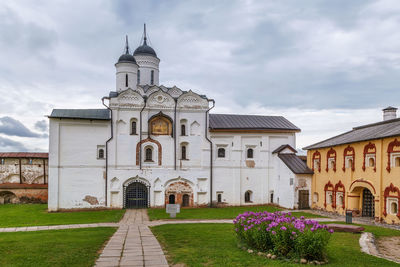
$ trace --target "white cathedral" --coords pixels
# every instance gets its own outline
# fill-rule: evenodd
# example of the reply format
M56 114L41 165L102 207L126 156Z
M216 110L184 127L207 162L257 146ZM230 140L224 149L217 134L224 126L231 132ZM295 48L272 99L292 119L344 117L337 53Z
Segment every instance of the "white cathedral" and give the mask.
M167 204L179 204L183 207L192 207L212 205L254 205L272 203L288 208L306 208L309 204L312 172L296 154L296 133L301 130L282 116L231 115L211 113L216 102L206 96L174 87L159 85L159 59L153 48L149 46L145 32L140 46L131 54L127 42L125 50L116 63L116 89L101 99L104 109L54 109L49 117L50 125L49 156L49 187L48 210L53 211L78 208L97 208L102 207L123 208L163 207Z

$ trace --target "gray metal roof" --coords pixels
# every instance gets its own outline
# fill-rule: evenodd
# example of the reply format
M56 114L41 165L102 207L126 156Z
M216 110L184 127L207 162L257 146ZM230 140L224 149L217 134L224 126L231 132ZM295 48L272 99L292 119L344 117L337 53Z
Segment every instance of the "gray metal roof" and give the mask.
M337 145L348 144L356 142L366 141L388 137L396 136L400 136L400 118L397 119L389 120L357 127L353 128L353 130L344 133L317 143L303 148L303 149L307 150L321 148L336 146Z
M281 116L270 116L248 115L222 114L210 114L210 129L237 129L260 130L282 130L299 131L301 130L285 118Z
M300 157L293 153L281 153L283 154L278 154L278 156L293 173L298 174L313 174L313 172Z
M110 120L110 113L108 109L54 109L49 117L50 118L60 118L77 119L81 119L100 120Z

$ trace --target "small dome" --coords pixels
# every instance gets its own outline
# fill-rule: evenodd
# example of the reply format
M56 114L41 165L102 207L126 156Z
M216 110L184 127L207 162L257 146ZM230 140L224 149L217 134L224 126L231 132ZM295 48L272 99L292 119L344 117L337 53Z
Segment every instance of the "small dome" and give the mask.
M155 57L157 57L157 55L153 48L147 45L146 42L144 44L140 46L134 51L133 55L140 55L144 54L147 55L151 55Z
M128 63L132 63L136 64L136 61L134 57L132 57L134 56L128 53L124 53L126 54L121 55L118 60L118 63L126 62Z

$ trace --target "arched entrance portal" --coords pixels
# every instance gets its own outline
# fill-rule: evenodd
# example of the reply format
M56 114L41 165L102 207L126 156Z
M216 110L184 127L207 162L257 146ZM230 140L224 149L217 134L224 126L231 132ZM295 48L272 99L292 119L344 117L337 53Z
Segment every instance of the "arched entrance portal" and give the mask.
M174 182L168 185L165 192L165 203L168 204L180 204L182 208L183 207L192 207L194 203L193 196L193 190L191 186L187 181L183 180L184 181L180 181Z
M140 182L133 182L126 186L124 192L124 207L127 208L147 208L149 203L149 192L148 187L144 184Z
M366 188L364 188L363 191L362 210L362 216L365 217L373 217L375 216L375 212L374 205L375 204L374 197L370 190Z

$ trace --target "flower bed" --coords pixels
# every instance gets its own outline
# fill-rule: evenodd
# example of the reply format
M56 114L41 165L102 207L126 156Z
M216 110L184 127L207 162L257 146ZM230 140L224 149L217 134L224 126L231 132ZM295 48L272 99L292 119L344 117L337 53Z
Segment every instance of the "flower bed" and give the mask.
M320 225L317 221L305 219L302 217L298 218L291 216L291 213L277 212L272 213L268 212L246 212L238 215L234 221L235 228L239 241L245 244L250 248L263 252L270 252L276 255L286 258L305 259L309 261L316 260L325 260L326 256L326 249L332 230L328 230L326 225Z

